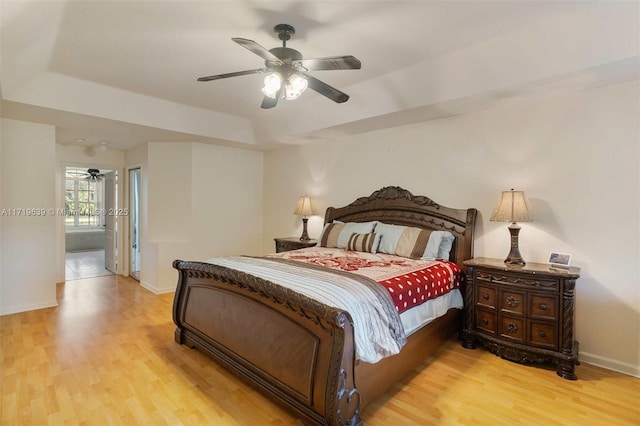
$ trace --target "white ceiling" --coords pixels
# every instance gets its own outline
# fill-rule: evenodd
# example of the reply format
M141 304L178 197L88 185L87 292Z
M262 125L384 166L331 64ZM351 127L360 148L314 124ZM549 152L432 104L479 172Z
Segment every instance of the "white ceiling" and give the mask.
M508 97L546 95L568 90L582 90L639 78L639 3L635 1L556 2L526 1L265 1L114 1L0 0L2 117L54 124L59 143L96 145L103 140L113 149L127 149L148 141L200 141L261 149L368 131L468 112ZM230 40L234 37L253 39L268 49L281 45L271 30L278 22L296 26L296 35L287 43L308 58L352 54L362 61L362 70L318 71L312 75L352 96L348 102L339 105L309 89L296 101L282 101L273 110L260 109L262 76L252 75L202 83L196 77L263 67L263 60Z

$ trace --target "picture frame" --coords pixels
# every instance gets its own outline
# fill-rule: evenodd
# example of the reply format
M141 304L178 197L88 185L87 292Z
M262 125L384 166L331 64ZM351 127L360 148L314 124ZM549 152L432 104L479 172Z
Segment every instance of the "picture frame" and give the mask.
M548 263L553 267L562 268L566 269L570 267L571 254L554 252L551 252L549 256Z

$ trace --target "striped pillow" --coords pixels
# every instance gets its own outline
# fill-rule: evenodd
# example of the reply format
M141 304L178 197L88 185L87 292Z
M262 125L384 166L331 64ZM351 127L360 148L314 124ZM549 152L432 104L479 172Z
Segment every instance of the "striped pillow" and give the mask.
M346 224L344 223L328 223L325 227L322 233L319 243L319 247L324 247L333 248L338 247L338 239L342 230Z
M396 255L413 259L420 259L424 254L432 231L411 227L407 227L401 234L396 246L395 253Z
M427 230L418 228L399 225L393 225L380 222L375 227L376 233L381 234L381 241L378 250L380 252L416 259L431 260L438 258L438 254L443 232Z
M373 233L364 234L352 233L347 243L346 250L364 252L376 253L380 240L381 236L379 234Z

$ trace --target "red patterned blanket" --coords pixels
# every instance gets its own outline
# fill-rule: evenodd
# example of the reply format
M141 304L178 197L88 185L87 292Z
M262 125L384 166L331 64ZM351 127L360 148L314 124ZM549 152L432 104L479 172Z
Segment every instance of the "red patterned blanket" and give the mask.
M332 248L312 247L310 248L269 255L267 257L282 258L354 273L366 276L378 282L390 293L397 311L401 313L413 307L444 294L460 286L461 269L454 263L447 261L433 261L415 260L381 253L375 254Z

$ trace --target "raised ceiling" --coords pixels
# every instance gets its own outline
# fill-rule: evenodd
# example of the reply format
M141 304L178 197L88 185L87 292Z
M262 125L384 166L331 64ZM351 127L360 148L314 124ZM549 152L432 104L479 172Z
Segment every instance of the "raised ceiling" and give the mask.
M127 149L148 141L200 141L261 149L363 132L462 113L508 97L537 95L565 90L582 90L639 78L639 2L439 1L182 1L55 1L1 0L1 64L2 116L56 125L58 143L73 144L78 138L93 146L104 140L110 148ZM195 81L197 77L262 67L262 59L231 41L232 36L253 39L268 49L280 45L272 30L278 22L296 26L296 34L287 44L303 53L307 58L351 54L362 61L362 70L316 71L313 75L352 96L348 102L339 105L310 90L294 101L283 101L273 110L260 109L262 76L253 75L203 83Z

